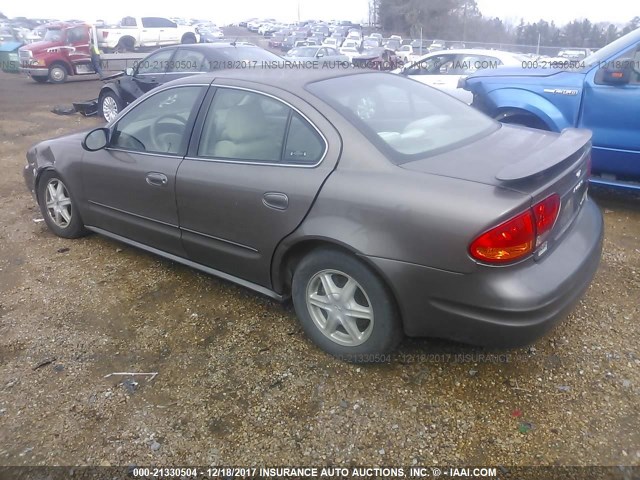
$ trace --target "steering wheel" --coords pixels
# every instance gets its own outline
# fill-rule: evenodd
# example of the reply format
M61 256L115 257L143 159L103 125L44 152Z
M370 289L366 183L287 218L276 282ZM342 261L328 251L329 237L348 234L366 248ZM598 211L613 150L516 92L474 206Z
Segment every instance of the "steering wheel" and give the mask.
M160 152L171 153L176 153L180 144L183 140L183 136L187 122L183 117L177 114L168 114L157 118L150 126L150 137L156 150ZM163 131L161 125L170 126L170 131Z

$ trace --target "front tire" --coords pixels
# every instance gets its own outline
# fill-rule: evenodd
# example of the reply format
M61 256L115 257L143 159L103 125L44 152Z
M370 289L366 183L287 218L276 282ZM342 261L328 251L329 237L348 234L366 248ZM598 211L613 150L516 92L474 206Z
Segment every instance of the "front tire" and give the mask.
M38 198L40 209L46 224L51 231L59 237L68 238L77 238L88 234L84 226L76 205L68 188L57 172L53 171L49 171L42 174L38 184Z
M64 66L59 64L55 64L50 67L49 71L48 80L53 83L64 83L67 78L67 71Z
M117 114L121 112L124 107L124 103L120 96L114 92L110 91L100 96L99 103L100 115L104 118L106 122L109 122L115 118Z
M48 80L48 76L34 76L30 77L36 82L39 83L46 83Z
M381 362L381 355L388 354L396 348L402 339L403 333L394 300L385 284L373 271L354 256L338 250L330 249L322 249L313 252L304 258L296 267L292 284L292 296L295 309L303 329L310 339L326 352L343 360L355 363Z

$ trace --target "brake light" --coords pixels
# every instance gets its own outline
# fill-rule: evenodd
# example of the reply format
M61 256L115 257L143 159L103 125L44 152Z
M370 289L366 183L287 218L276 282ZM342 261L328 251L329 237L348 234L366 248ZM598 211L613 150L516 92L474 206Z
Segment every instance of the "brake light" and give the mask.
M546 234L552 230L559 213L560 205L560 198L558 194L553 194L532 207L536 222L536 231L537 235L536 242L536 247L541 245L546 238Z
M557 219L560 208L560 198L558 194L553 194L523 212L478 236L471 244L469 249L472 257L483 262L495 264L501 264L515 261L528 255L544 242L547 235L552 229Z
M109 32L108 31L104 31L102 32L103 38L104 39L106 39L108 36Z
M522 257L532 251L535 239L535 232L534 219L531 211L529 210L499 225L484 233L474 240L470 247L471 256L479 260L491 263L502 263L509 262Z

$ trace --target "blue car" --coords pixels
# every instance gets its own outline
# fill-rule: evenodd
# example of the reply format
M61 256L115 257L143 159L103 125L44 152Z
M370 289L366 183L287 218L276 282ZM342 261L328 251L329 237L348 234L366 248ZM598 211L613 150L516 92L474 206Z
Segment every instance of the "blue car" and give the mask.
M479 71L463 80L458 85L473 93L473 106L492 117L505 123L510 123L559 132L568 127L588 128L593 131L592 183L636 190L640 190L640 29L636 29L580 61L554 61L536 60L524 61L522 67L504 67Z

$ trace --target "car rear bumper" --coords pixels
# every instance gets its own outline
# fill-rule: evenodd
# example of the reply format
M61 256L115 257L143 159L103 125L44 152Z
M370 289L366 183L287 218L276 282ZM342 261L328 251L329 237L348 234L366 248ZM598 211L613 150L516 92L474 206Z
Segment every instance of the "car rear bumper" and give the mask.
M408 336L427 336L440 337L472 344L504 348L526 345L544 334L569 313L589 286L598 267L601 255L604 229L602 215L593 201L588 199L570 229L550 253L537 261L531 260L508 267L482 267L472 274L460 274L392 260L368 257L370 261L379 269L393 287L402 314L405 332Z
M20 67L20 73L23 73L33 77L37 77L48 76L49 73L47 68L38 68Z

